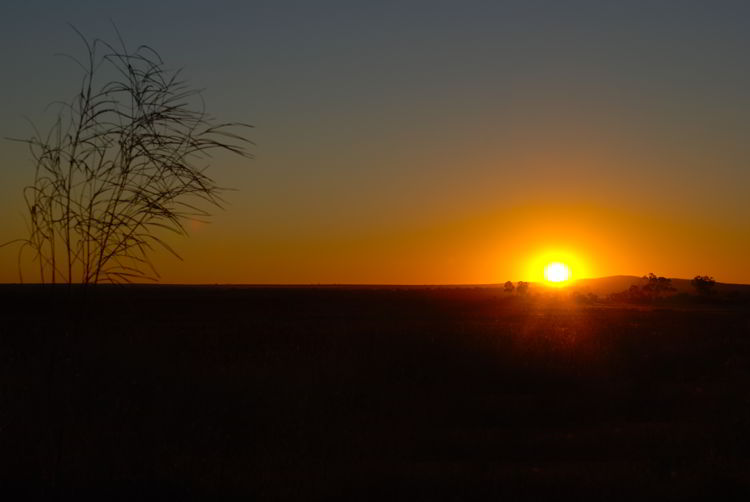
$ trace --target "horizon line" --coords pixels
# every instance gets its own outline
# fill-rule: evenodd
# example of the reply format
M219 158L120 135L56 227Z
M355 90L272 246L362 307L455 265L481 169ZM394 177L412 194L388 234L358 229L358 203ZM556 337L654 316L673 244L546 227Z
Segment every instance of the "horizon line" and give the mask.
M40 283L0 282L0 287L5 286L71 286L75 287L84 286L180 286L188 287L207 286L254 287L403 287L407 288L412 287L503 287L506 282L474 283L360 283L350 282L310 283L272 283L260 282L256 283L190 282L148 282L84 284L80 283ZM555 289L564 289L580 281L619 278L626 278L641 279L646 276L623 274L594 277L584 277L570 280L570 284L562 285L549 285L542 281L529 281L521 280L509 281L515 284L519 282L541 285ZM750 283L742 283L722 282L717 280L716 284L744 286L750 286ZM689 281L693 278L669 277L667 279Z

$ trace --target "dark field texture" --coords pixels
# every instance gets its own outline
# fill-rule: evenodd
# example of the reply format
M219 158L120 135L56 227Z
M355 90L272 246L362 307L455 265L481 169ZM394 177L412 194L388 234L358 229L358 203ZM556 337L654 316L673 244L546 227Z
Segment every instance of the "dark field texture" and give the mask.
M269 500L463 500L492 495L513 500L559 497L568 494L601 499L684 499L750 494L750 312L747 305L580 305L560 297L529 299L510 297L494 288L346 288L100 287L88 291L1 286L2 322L0 344L0 485L34 494L102 495L108 499L147 495L240 495Z

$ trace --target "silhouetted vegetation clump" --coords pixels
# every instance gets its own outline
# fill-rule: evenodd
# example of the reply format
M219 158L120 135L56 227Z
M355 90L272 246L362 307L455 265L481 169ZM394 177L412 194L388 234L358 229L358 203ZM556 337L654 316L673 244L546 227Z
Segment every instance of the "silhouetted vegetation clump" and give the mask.
M650 272L649 274L643 277L647 282L641 285L633 284L626 290L621 292L609 294L609 301L636 303L649 303L662 298L668 293L676 291L672 284L671 279L661 276L657 276Z
M713 277L705 275L704 276L698 275L691 280L691 284L695 289L700 296L707 297L713 294L716 282Z
M507 293L513 293L513 292L515 288L512 282L510 281L506 281L504 284L504 291Z
M165 234L186 235L185 221L208 218L207 206L222 207L221 189L206 171L209 155L223 151L249 157L246 146L249 142L239 131L249 125L238 123L217 123L207 114L198 90L191 88L178 71L169 70L155 50L143 44L134 50L129 49L118 33L118 42L114 45L99 39L90 40L81 35L86 51L84 60L72 59L84 70L80 88L71 101L60 105L52 126L46 133L37 132L26 140L35 163L34 180L24 191L28 214L28 236L21 240L21 251L31 250L42 283L73 283L126 282L159 277L149 258L157 247L180 257L164 239Z
M516 292L521 295L525 295L527 294L529 290L529 286L528 282L522 281L518 281L516 285Z
M641 287L642 291L650 298L661 298L664 294L675 291L675 289L671 283L671 279L661 276L657 276L652 273L647 274L649 275L642 277L648 281L646 284Z
M658 277L652 273L641 279L647 281L643 284L633 284L626 290L610 294L605 299L610 302L621 302L639 304L650 304L654 303L691 305L691 304L740 305L748 302L750 298L747 294L738 289L729 290L725 284L720 286L713 277L705 275L695 276L689 283L694 289L695 295L683 289L679 291L672 285L672 281L663 277ZM688 281L679 281L683 284ZM679 287L684 288L684 284Z

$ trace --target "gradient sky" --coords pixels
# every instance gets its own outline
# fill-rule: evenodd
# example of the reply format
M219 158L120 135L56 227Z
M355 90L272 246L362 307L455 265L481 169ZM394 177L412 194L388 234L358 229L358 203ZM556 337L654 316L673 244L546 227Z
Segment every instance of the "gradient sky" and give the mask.
M165 254L154 258L164 282L211 283L484 283L538 279L545 259L569 259L576 277L655 273L675 278L708 273L723 282L750 282L750 3L743 1L365 1L119 2L115 1L4 1L0 7L0 47L3 71L0 80L0 136L28 137L32 132L24 117L43 124L46 103L74 96L79 73L73 65L54 53L82 54L80 42L65 23L72 23L90 37L114 38L109 19L113 19L129 43L153 45L171 67L183 67L193 86L204 88L208 110L219 119L251 122L255 161L218 157L212 171L220 184L238 189L227 196L231 205L208 225L194 225L191 237L171 241L184 257L182 263ZM0 147L0 242L24 235L22 186L32 178L32 165L24 145L2 141ZM17 282L16 250L0 249L0 282Z

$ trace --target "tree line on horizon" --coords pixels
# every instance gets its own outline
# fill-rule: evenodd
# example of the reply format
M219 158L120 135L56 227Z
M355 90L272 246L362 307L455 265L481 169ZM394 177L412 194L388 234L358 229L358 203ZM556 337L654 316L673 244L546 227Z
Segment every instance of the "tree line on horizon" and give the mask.
M715 288L717 283L713 276L705 275L697 275L689 282L696 294L691 296L687 293L676 293L677 289L672 285L672 279L651 273L640 278L646 282L642 284L634 284L625 290L609 294L602 298L591 292L585 293L575 290L571 294L576 301L589 304L603 301L614 302L639 303L648 303L674 297L686 299L687 297L700 299L704 301L725 299L719 297ZM503 291L510 295L528 296L530 292L530 284L525 281L519 281L515 284L509 280L503 284ZM731 291L726 295L728 300L738 300L743 295L738 291Z
M677 291L677 290L672 284L672 280L663 276L658 276L652 272L642 277L647 283L639 285L633 284L627 290L609 295L609 299L632 302L648 302L661 299ZM696 275L690 282L698 297L705 298L714 297L716 281L712 276L704 275Z

